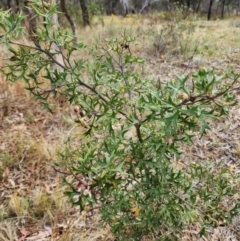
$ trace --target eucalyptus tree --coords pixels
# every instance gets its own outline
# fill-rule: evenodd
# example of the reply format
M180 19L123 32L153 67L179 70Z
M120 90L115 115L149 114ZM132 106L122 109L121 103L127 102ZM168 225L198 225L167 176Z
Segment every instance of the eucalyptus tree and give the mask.
M148 11L149 8L151 4L152 0L145 0L142 5L142 7L139 12L142 13L144 11Z
M210 20L212 11L212 7L214 0L210 0L209 4L208 13L207 19Z
M88 9L86 0L79 0L82 12L83 24L84 26L88 26L90 25L90 21Z
M78 44L77 43L77 29L76 25L71 16L68 12L67 7L66 9L66 4L65 0L60 0L61 9L67 19L71 26L72 31L75 37L74 38L74 45Z
M128 0L120 0L121 3L123 7L124 13L124 15L127 15L129 12L129 5Z
M136 1L128 0L120 0L121 3L123 7L124 13L125 15L129 13L135 13L137 12L142 13L148 10L150 6L153 1L151 0L140 0Z

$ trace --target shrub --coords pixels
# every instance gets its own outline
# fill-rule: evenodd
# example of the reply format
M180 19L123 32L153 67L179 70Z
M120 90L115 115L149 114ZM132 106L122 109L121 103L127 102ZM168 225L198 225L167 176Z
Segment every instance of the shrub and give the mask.
M83 42L74 47L72 45L73 36L59 29L51 33L52 23L48 17L56 11L54 5L46 11L41 8L41 1L35 0L31 3L39 15L46 17L46 28L40 25L37 30L37 39L31 44L23 44L19 36L26 35L20 26L23 17L19 14L14 21L9 12L0 12L1 26L5 32L0 41L14 54L6 69L1 70L10 81L24 80L29 91L51 112L51 103L48 98L53 94L66 96L71 104L75 105L75 111L78 116L76 120L84 130L77 147L73 137L67 140L65 150L60 153L61 162L71 173L71 182L66 176L65 183L70 187L66 193L73 204L80 206L81 211L99 206L103 223L108 223L118 240L140 240L147 234L157 240L178 240L183 229L196 222L200 224L199 235L205 234L205 227L223 225L229 222L238 213L239 203L236 194L237 190L233 183L235 176L224 165L212 163L192 163L184 168L176 167L174 158L181 155L181 148L185 145L194 144L194 136L199 133L203 136L209 128L208 120L227 114L227 105L235 101L233 90L238 82L239 75L232 71L219 76L213 70L209 71L202 69L190 76L181 75L165 84L159 84L142 78L138 71L137 65L143 65L144 61L132 54L131 49L135 39L124 34L119 38L109 39L101 48L97 45L91 48L92 60L86 60L73 58L75 52L85 49ZM60 65L54 58L55 53L63 55L65 60L63 71L48 68L51 62ZM61 47L59 51L52 52L48 47L54 43Z
M164 23L163 27L159 31L158 29L154 41L154 47L158 54L165 54L171 56L176 55L180 55L186 58L191 57L195 54L197 49L199 45L199 42L193 38L193 34L195 33L196 29L196 16L192 15L190 10L188 10L183 7L176 6L176 10L172 13L170 12L168 13L169 17Z

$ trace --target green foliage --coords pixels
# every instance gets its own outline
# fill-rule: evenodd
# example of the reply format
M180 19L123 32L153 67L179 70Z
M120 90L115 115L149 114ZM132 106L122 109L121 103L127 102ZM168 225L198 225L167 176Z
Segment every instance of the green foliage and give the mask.
M191 11L184 8L177 7L173 13L170 12L164 13L164 18L168 20L160 31L156 31L158 32L154 40L154 45L158 53L172 56L173 55L181 55L185 57L192 57L196 51L199 45L198 41L193 39L193 34L196 29L195 16L192 15Z
M72 46L73 35L59 29L51 33L52 22L47 18L54 13L54 8L41 12L40 1L32 2L39 15L46 17L46 28L40 25L37 30L37 38L32 45L25 45L19 40L13 41L20 30L19 25L9 35L10 24L1 40L15 56L14 60L2 71L10 81L25 80L28 90L51 111L49 96L58 94L66 96L70 103L79 106L75 110L79 117L76 121L85 130L80 139L77 148L74 136L68 139L65 150L60 153L61 162L71 173L72 179L65 178L65 183L70 187L66 193L73 204L79 205L82 211L88 206L100 205L102 220L110 225L118 240L140 240L147 234L157 240L180 240L182 230L197 222L201 225L200 234L204 234L205 228L209 226L216 226L230 222L233 216L238 213L239 203L236 197L236 189L233 183L235 177L224 165L212 163L192 163L184 167L177 167L174 159L181 155L181 147L195 142L193 138L198 133L204 135L209 128L208 119L216 118L227 113L227 105L233 103L235 98L232 90L238 82L239 75L232 71L220 76L213 71L201 70L191 76L181 75L165 84L158 84L143 78L137 70L139 65L143 65L144 61L132 54L131 49L135 39L125 35L107 40L103 47L95 46L89 52L92 56L91 60L76 59L75 51L84 51L85 46L82 42L76 47ZM0 11L0 15L3 25L10 19L10 13ZM58 54L64 55L65 65L61 65L54 57ZM63 68L62 72L48 67L52 62ZM59 51L52 51L50 47L54 43L61 47ZM227 200L231 200L231 206L227 205Z
M90 3L88 7L90 14L94 16L102 15L102 14L104 10L103 11L103 6L101 4L97 3L94 1Z
M154 45L159 54L166 54L171 56L174 55L181 55L185 57L191 57L195 52L197 48L197 42L195 42L192 38L193 34L195 30L195 26L193 22L188 22L184 20L181 21L177 23L173 22L168 22L160 31L155 38L154 43Z
M98 22L102 24L103 27L104 25L104 18L103 20L104 9L103 4L98 2L92 1L91 1L88 6L88 10L91 17L96 17L97 22Z

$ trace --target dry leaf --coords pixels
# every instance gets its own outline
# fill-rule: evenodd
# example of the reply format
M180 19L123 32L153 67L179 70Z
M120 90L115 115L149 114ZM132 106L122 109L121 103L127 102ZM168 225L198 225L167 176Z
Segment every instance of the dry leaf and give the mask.
M9 179L8 180L13 188L17 186L16 185L14 181L15 180Z
M52 235L52 228L47 226L43 227L46 229L37 233L39 234L37 234L31 237L26 238L26 240L35 240L39 241L43 240L48 237Z
M44 183L45 189L47 194L52 194L53 192L51 189L51 188L48 184Z
M134 207L130 209L133 214L133 216L137 218L139 215L140 209L137 205L136 207Z
M23 123L18 125L17 125L12 128L12 131L26 131L27 128L25 124Z
M23 227L24 228L18 228L21 233L23 236L19 237L18 240L19 241L21 241L26 240L24 239L32 233L30 232Z

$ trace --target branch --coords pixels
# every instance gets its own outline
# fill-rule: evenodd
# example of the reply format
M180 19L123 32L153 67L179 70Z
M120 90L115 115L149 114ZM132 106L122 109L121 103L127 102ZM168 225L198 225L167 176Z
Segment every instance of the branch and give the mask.
M66 71L68 69L60 63L54 59L53 54L46 50L42 49L40 45L35 46L37 47L33 46L32 46L16 42L15 42L11 40L9 40L9 43L24 47L36 50L44 53L56 64Z
M74 43L73 43L75 47L77 44L77 28L75 23L72 19L68 12L65 4L65 0L61 0L60 2L61 8L65 16L69 22L71 26L74 37Z
M69 69L54 59L53 55L49 51L42 49L40 45L32 46L16 42L9 40L9 43L24 47L36 50L37 51L39 51L45 54L56 64L66 71ZM78 80L79 85L83 86L99 97L104 103L108 103L110 102L99 93L97 91L94 87L91 86L79 79ZM117 112L123 116L129 121L132 122L132 121L127 115L127 114L122 111L118 110ZM46 90L45 93L51 92L55 90L55 89L59 87L57 86L54 88L49 89L51 90ZM137 129L137 132L141 131L140 130L140 125ZM115 107L114 106L110 106L111 109L115 109ZM140 138L139 141L141 140L142 142L142 138ZM139 137L139 133L137 133L138 135Z
M141 134L141 129L140 131L141 124L136 124L133 126L135 126L137 134L138 139L141 144L143 141Z

